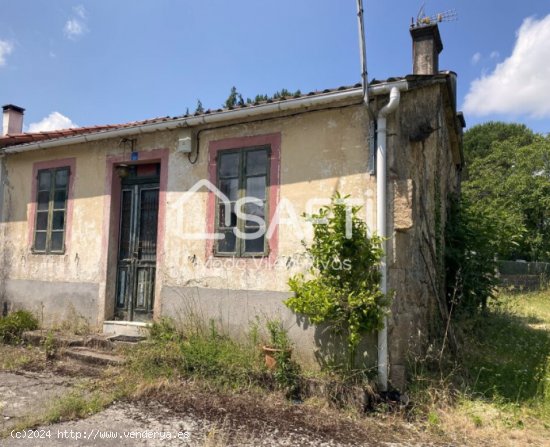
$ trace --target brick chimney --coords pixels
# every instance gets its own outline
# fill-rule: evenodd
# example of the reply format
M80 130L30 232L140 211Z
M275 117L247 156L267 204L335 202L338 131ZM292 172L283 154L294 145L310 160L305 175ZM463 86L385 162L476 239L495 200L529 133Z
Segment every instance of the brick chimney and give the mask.
M413 43L413 74L418 75L432 75L439 72L439 54L443 50L443 46L437 24L417 24L411 26L410 31Z
M11 104L3 105L3 123L2 136L10 135L21 134L23 129L23 117L25 109Z

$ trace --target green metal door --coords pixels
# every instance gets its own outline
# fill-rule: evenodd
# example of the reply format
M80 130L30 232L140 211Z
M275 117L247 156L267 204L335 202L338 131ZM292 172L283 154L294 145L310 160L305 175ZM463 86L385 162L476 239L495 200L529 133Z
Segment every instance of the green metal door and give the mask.
M159 193L159 183L146 183L135 181L123 183L121 195L120 232L117 277L116 308L116 318L131 321L146 321L152 318L154 299L156 265Z

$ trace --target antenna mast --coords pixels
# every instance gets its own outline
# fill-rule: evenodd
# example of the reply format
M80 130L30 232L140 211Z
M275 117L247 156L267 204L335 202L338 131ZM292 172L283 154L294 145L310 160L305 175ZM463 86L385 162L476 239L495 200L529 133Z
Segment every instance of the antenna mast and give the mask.
M366 52L365 30L364 21L364 15L363 0L357 0L357 14L358 20L359 42L360 50L361 66L362 72L361 74L362 78L362 82L364 101L368 111L369 116L372 120L373 116L371 111L369 102L368 81L367 63Z

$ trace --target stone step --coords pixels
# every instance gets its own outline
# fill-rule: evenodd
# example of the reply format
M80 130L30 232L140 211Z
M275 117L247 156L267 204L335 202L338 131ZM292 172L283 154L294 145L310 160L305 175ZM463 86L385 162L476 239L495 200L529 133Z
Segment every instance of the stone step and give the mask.
M150 324L142 322L118 321L103 321L103 334L108 337L120 336L143 337L147 337L149 333L150 328Z
M105 336L97 334L94 334L85 336L73 335L60 332L44 330L37 330L33 331L28 331L23 333L23 339L28 343L37 346L42 346L51 338L54 348L79 347L86 347L94 349L99 349L105 351L112 351L115 347L115 343Z
M64 350L63 355L70 358L94 365L110 365L115 366L123 364L125 360L122 356L102 351L98 351L87 347L72 347Z

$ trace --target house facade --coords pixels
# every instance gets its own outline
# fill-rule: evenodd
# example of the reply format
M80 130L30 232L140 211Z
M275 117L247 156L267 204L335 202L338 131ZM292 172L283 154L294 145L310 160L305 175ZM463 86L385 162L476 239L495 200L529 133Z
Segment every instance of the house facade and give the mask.
M417 67L414 75L369 84L371 112L378 113L388 102L392 90L400 89L399 107L387 117L387 204L378 205L375 154L377 139L361 85L189 116L160 118L141 122L30 134L22 132L23 108L4 105L4 131L0 141L1 172L0 177L0 304L4 312L20 308L32 309L47 327L59 325L68 319L83 319L93 328L109 330L119 323L136 325L166 316L181 320L190 317L213 321L231 333L243 333L256 319L279 318L285 323L302 361L313 365L327 344L326 334L291 313L282 302L289 297L288 278L307 269L303 241L311 241L312 227L301 215L318 211L337 191L362 207L362 215L371 231L377 231L377 214L386 213L388 235L386 257L388 288L394 296L387 326L389 345L390 378L397 387L405 383L407 357L412 351L423 349L432 325L444 317L440 262L448 198L460 188L462 118L456 111L456 74L435 71L432 65ZM364 363L374 365L377 359L375 335L364 342ZM413 35L413 45L426 46L426 31L420 36ZM440 38L436 28L427 34L436 48ZM414 58L439 55L430 46Z

